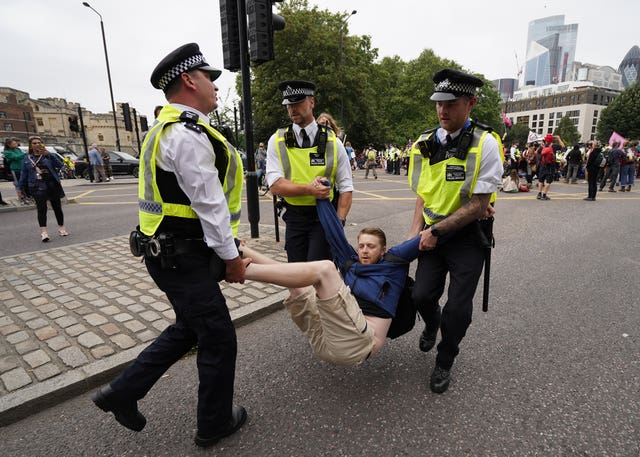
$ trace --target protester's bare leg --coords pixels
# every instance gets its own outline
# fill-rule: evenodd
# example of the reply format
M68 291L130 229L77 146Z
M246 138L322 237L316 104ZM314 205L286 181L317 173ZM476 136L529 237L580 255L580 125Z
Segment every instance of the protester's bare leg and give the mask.
M252 258L252 264L247 268L246 279L275 284L289 288L293 298L303 292L305 287L312 286L316 289L317 296L322 300L336 295L343 282L334 264L328 260L321 261L290 263L278 262L245 246L242 250L245 258Z

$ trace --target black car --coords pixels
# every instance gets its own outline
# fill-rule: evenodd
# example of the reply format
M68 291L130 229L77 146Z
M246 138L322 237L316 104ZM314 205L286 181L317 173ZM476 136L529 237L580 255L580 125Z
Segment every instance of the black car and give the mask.
M131 175L137 178L139 171L139 159L136 158L125 152L117 151L107 151L110 157L110 164L112 169L113 175ZM90 179L89 168L89 163L83 160L84 156L75 163L76 169L76 175L81 176L88 180Z

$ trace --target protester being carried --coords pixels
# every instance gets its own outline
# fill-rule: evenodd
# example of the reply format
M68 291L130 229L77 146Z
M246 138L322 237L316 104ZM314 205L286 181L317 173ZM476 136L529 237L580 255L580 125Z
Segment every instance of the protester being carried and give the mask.
M333 263L327 260L293 263L280 263L244 246L243 253L246 261L251 261L246 270L246 279L275 284L289 288L290 297L284 301L293 321L308 338L314 353L323 360L337 365L354 366L379 352L384 343L408 275L409 263L418 256L419 235L387 250L385 233L379 228L365 228L359 233L357 251L349 245L340 221L329 200L317 200L317 207L319 218L331 247L335 261L341 268L344 280ZM311 185L322 186L321 178L316 178Z

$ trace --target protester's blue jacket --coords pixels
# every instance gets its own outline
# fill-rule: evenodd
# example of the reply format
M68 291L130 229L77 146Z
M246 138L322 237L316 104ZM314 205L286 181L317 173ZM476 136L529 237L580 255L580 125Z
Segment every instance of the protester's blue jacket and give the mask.
M334 259L353 295L376 305L388 312L391 316L395 316L399 299L404 287L409 268L409 263L418 256L420 236L415 237L389 249L383 258L376 264L364 265L359 262L356 250L348 243L341 223L334 208L329 200L317 200L317 209L319 218L332 251Z

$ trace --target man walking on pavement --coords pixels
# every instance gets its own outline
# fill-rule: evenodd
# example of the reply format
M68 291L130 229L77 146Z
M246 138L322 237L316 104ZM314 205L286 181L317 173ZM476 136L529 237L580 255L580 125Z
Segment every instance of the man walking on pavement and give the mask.
M97 147L96 143L92 143L89 148L88 155L90 166L92 169L94 179L98 182L106 182L106 179L104 167L104 163L100 152Z
M293 125L278 130L270 137L267 148L267 180L272 194L284 197L286 211L283 218L286 223L285 248L289 262L298 262L331 259L332 254L316 210L316 199L334 199L335 190L339 191L336 212L344 225L351 206L353 186L349 159L342 143L331 129L317 124L313 112L315 103L314 92L316 86L311 82L298 80L282 81L278 86L283 95L283 101ZM330 187L314 186L315 177L323 176L331 183Z
M434 75L435 90L430 99L435 101L440 127L424 132L414 144L411 151L409 167L409 184L417 196L413 220L408 238L421 234L420 248L413 299L425 322L425 328L420 338L419 348L426 353L435 345L438 328L441 332L441 340L430 380L430 389L436 393L446 392L450 382L450 371L462 340L471 322L474 294L483 268L486 243L479 220L491 213L490 204L493 200L503 172L500 138L487 127L471 121L469 117L472 108L477 103L476 90L483 85L483 81L474 76L450 69L444 69ZM444 291L447 273L450 279L446 304L440 311L439 300Z
M196 345L199 380L195 445L206 447L235 432L246 422L247 414L243 407L233 405L235 366L237 347L235 330L217 280L222 279L215 272L226 270L224 280L233 283L244 283L245 264L240 257L234 240L239 222L243 173L241 157L219 132L211 127L207 115L217 107L217 88L213 82L222 72L207 64L197 44L191 43L174 50L157 65L151 76L152 87L163 90L169 103L160 112L157 123L149 132L142 146L140 165L139 200L139 229L131 234L132 253L143 256L147 269L159 288L165 292L175 312L176 322L165 329L116 379L93 395L92 399L101 410L114 413L116 420L129 429L140 432L144 427L147 419L138 411L137 404L168 369Z

